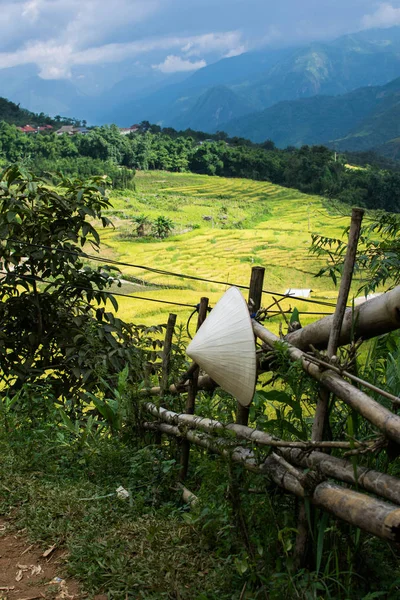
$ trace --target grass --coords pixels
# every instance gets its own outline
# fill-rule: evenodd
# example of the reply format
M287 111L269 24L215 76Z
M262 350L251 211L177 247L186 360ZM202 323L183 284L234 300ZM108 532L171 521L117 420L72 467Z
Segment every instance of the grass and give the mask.
M171 439L156 447L153 437L124 428L118 436L104 435L95 429L89 444L81 431L72 435L57 417L50 422L22 420L0 425L0 514L9 517L16 529L24 529L31 540L46 548L55 543L68 553L63 574L78 578L87 594L106 593L109 600L141 599L146 600L256 600L260 598L347 598L398 597L398 560L385 543L361 533L360 553L352 530L334 518L327 522L320 572L288 572L297 525L296 501L277 490L266 478L237 471L228 462L192 447L188 487L199 497L199 504L192 510L183 505L177 483L179 467L179 446ZM309 196L266 183L154 172L138 174L137 193L116 193L109 213L117 228L103 232L103 255L138 264L247 285L253 264L266 266L265 288L283 293L287 287L312 287L314 298L334 299L337 293L328 280L315 280L313 275L321 264L308 254L311 231L337 237L348 219L337 216L321 198ZM124 267L123 293L195 305L206 294L214 305L227 286L150 273L134 267ZM165 320L170 309L177 313L181 322L186 322L192 308L163 305L130 298L119 298L121 316L137 323L153 324ZM164 241L140 240L131 235L136 214L146 214L153 219L162 213L177 223L174 235ZM199 414L232 418L233 401L222 394L211 400L200 394L197 400ZM286 300L284 306L295 305L302 310L315 311L314 305ZM117 499L115 492L121 484L130 494L128 501ZM287 423L270 417L268 432ZM293 395L302 393L301 380L294 371L292 378L298 386ZM257 407L261 427L267 427L262 405ZM264 306L272 300L272 294L264 294ZM204 221L202 216L213 216L213 221ZM279 320L275 319L272 326L277 331Z
M283 293L290 287L311 288L315 299L334 299L337 293L329 279L317 279L313 276L320 268L322 262L308 253L312 232L334 237L341 236L343 227L348 224L348 218L337 214L324 199L264 182L152 171L137 173L137 192L114 192L112 198L113 208L107 211L116 228L102 232L103 252L122 261L241 285L248 285L253 264L266 266L265 289ZM190 281L148 272L132 267L123 267L123 273L145 280L147 284L163 285L164 289L143 291L147 297L196 305L202 295L208 296L213 306L227 287L211 283ZM177 312L179 320L186 321L190 308L157 305L143 300L119 300L122 318L147 324L153 323L155 317L166 319L168 312ZM143 213L152 220L162 214L174 222L174 234L162 241L152 239L140 240L135 235L134 217ZM303 302L284 301L282 305L285 309L296 305L301 311L312 312L328 309ZM272 295L265 295L262 302L266 305L273 303ZM178 291L171 287L178 284L183 288ZM304 323L312 318L304 317Z
M163 451L151 445L152 438L139 441L104 437L92 443L86 451L79 450L65 438L60 444L60 430L49 425L44 429L17 431L4 437L0 429L0 514L9 517L16 530L23 529L31 542L39 544L44 550L53 543L67 551L68 558L60 575L77 578L90 599L94 594L105 593L110 600L140 599L151 600L171 599L192 600L239 600L242 576L235 566L235 555L240 556L242 543L236 538L224 497L227 485L227 467L212 460L209 466L215 485L201 494L204 498L198 511L190 516L188 507L182 503L180 490L176 486L178 466L168 453L168 447ZM118 499L115 491L121 484L131 495L127 500ZM222 481L217 471L222 468L225 473Z
M228 461L191 449L191 476L187 483L199 499L198 505L191 509L181 501L181 493L176 484L179 467L178 449L174 442L166 441L162 447L154 446L152 437L136 438L134 432L126 430L118 437L103 436L92 439L89 445L81 445L55 422L33 424L18 418L7 433L0 425L0 515L5 516L16 532L21 531L44 550L54 543L63 553L65 562L58 572L63 577L78 579L87 600L102 592L110 600L245 600L293 598L368 599L375 597L398 598L398 559L383 541L361 534L362 555L351 550L352 530L332 518L327 527L324 554L320 573L303 571L289 574L296 524L295 500L272 488L267 479L235 468ZM114 492L121 484L130 494L127 500L120 500ZM357 573L349 576L349 566L357 563ZM241 489L240 500L231 490L239 485ZM249 489L258 489L258 494L247 493Z

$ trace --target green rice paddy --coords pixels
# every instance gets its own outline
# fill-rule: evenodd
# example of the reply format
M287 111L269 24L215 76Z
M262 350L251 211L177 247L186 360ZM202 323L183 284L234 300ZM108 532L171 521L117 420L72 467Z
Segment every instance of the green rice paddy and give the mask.
M113 208L107 212L116 227L102 232L102 255L122 261L164 270L242 285L249 285L252 265L265 266L266 272L264 288L282 294L289 288L312 288L312 299L334 301L338 293L329 279L314 278L322 263L309 253L312 232L340 238L344 226L348 224L350 218L341 216L324 198L305 194L265 182L153 171L137 173L136 192L114 192L112 198ZM228 286L177 278L149 272L133 267L121 267L122 277L135 277L135 284L125 283L119 291L148 298L197 305L201 296L208 296L212 306L221 296ZM175 312L184 323L192 310L188 307L169 306L131 298L119 298L120 314L124 319L137 323L153 324L164 322L169 312ZM160 215L170 218L174 224L172 235L163 241L137 237L134 220L136 215L145 215L152 221ZM283 300L283 308L295 307L304 312L333 311L328 307L320 307L303 301ZM264 294L263 306L273 303L272 294ZM305 323L319 317L310 315L302 318ZM349 213L349 207L344 207L341 212Z

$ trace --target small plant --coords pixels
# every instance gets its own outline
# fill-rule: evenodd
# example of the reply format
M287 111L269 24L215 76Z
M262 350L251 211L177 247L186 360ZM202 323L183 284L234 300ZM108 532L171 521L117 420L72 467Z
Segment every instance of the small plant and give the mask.
M138 237L143 237L145 234L146 229L146 225L151 225L151 221L147 215L143 214L139 215L134 218L134 222L136 226L136 232Z
M167 217L162 216L158 216L154 223L153 222L152 231L155 236L160 239L165 239L170 234L172 230L174 225L171 219Z

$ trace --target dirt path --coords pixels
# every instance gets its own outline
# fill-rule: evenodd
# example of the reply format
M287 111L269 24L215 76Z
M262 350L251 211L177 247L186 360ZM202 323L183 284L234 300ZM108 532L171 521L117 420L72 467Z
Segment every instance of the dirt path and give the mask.
M87 595L81 593L76 581L62 579L61 574L65 558L65 550L49 549L44 554L42 549L30 544L24 537L22 533L15 535L10 530L6 520L0 518L0 600L76 600L87 598ZM99 595L92 600L106 600L108 596Z

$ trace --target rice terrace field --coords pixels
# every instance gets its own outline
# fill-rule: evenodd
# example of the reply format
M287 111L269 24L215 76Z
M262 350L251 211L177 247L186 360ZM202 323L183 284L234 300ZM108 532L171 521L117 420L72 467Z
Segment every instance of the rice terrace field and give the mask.
M265 288L283 294L289 287L313 289L312 299L334 300L337 294L330 279L314 277L322 262L308 253L312 232L338 237L342 235L343 227L349 223L349 207L341 206L340 212L320 196L312 196L265 182L198 175L151 171L137 173L136 192L113 192L112 199L113 209L107 212L116 227L102 232L102 255L126 262L248 286L252 265L260 265L266 267ZM153 273L131 267L122 267L123 278L134 278L135 283L124 283L119 292L150 298L197 305L201 296L208 296L212 306L220 297L227 287L210 283L193 281ZM136 323L153 324L164 321L169 312L176 312L180 321L186 322L191 308L157 304L150 301L118 298L121 317ZM138 239L134 220L137 215L146 215L152 222L160 215L173 220L173 233L163 241L147 236ZM330 307L321 307L301 301L285 300L282 304L283 308L295 307L304 312L331 311ZM273 302L272 296L264 295L263 306ZM304 315L302 321L306 323L319 317Z

